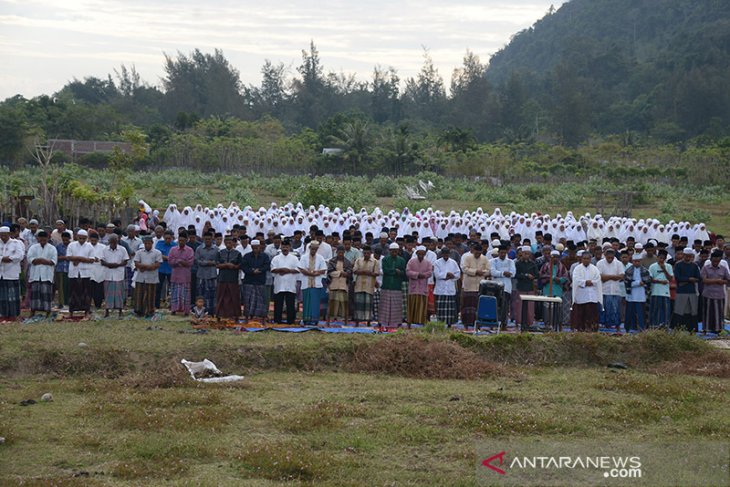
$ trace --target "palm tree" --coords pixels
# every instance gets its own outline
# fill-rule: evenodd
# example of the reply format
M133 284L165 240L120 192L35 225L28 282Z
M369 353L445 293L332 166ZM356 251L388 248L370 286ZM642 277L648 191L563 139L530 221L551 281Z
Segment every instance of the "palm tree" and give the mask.
M362 171L363 165L367 158L372 144L370 129L368 122L360 119L354 119L343 124L343 126L338 130L336 135L330 136L330 142L344 151L342 155L344 160L351 163L352 175Z

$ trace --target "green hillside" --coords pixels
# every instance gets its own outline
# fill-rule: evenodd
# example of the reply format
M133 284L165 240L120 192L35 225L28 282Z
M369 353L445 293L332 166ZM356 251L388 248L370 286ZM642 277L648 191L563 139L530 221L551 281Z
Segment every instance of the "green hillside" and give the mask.
M727 131L730 124L730 92L727 81L730 74L730 2L718 0L572 0L513 37L510 43L491 58L486 74L488 81L497 85L520 84L533 101L533 111L548 113L549 121L567 142L579 142L588 132L619 133L627 131L647 132L669 140L679 140L700 135L716 136Z

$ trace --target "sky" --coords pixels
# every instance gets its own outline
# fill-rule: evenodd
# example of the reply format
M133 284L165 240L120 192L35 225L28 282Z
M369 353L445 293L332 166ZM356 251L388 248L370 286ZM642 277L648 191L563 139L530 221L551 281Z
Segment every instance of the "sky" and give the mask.
M468 48L484 61L509 42L510 37L545 15L551 4L560 7L562 0L319 0L315 1L241 0L0 0L0 100L18 94L28 97L57 92L69 81L90 76L105 78L122 64L135 67L145 81L158 87L163 76L164 54L190 53L195 47L206 53L219 48L240 73L243 84L260 85L260 70L266 59L286 64L289 77L295 76L302 52L314 40L325 70L355 74L358 80L370 80L374 65L395 67L402 81L417 74L423 62L424 47L428 50L447 86L454 68L459 66Z

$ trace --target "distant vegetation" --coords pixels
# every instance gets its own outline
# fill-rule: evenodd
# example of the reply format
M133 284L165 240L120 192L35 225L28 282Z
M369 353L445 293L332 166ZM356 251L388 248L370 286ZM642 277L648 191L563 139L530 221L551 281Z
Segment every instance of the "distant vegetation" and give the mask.
M27 146L34 141L57 138L142 141L148 151L145 157L126 162L136 167L172 167L239 172L282 173L414 174L425 169L446 175L512 177L576 174L597 169L590 164L606 161L611 171L692 169L693 163L721 157L725 162L702 172L727 171L727 148L730 144L730 4L722 0L572 0L516 35L488 63L467 50L461 67L452 72L449 87L425 50L422 69L417 76L402 80L394 66L375 66L370 80L325 70L314 42L302 54L302 63L291 72L283 64L267 60L262 69L260 85L243 85L238 72L219 51L166 55L161 85L153 86L141 79L134 67L121 66L106 78L87 77L70 81L56 93L28 99L18 96L0 102L0 162L14 167L29 162ZM107 167L110 157L94 155L79 161L83 165ZM338 156L321 157L324 146L344 149Z
M143 81L133 67L122 66L106 78L73 79L56 93L28 99L17 96L0 102L0 164L5 165L3 207L7 212L14 198L29 194L54 203L45 213L82 214L91 206L119 208L141 195L162 207L174 199L179 203L217 203L223 198L256 205L271 197L344 206L371 206L389 198L388 203L404 207L403 184L416 182L414 176L441 178L429 200L486 201L526 211L551 207L592 206L600 190L637 192L636 205L655 205L655 215L696 220L708 217L707 206L726 207L730 168L730 5L724 1L654 0L572 0L516 36L486 64L467 50L461 67L452 73L449 90L426 50L420 74L402 81L394 67L375 66L370 80L358 80L349 74L326 72L314 42L302 54L301 64L291 73L281 64L265 61L259 86L245 85L221 51L168 54L160 87ZM31 154L34 147L54 138L127 141L132 153L90 154L73 158L57 151L41 172ZM341 148L338 154L322 155L323 148Z

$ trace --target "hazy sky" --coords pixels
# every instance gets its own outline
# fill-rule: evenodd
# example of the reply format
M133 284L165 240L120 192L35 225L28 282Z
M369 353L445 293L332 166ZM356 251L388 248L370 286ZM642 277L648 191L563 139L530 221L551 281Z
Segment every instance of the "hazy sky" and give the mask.
M511 35L529 26L546 13L552 3L557 8L563 0L341 0L291 1L269 0L176 0L0 0L0 100L19 93L27 97L56 92L69 80L91 76L104 77L122 64L135 65L144 80L157 86L163 73L163 53L189 52L196 47L207 53L219 47L240 73L243 84L260 84L260 68L266 58L287 64L291 77L301 60L301 51L314 39L326 71L355 73L360 80L370 79L373 65L394 66L402 79L417 74L423 60L423 46L427 47L448 87L452 70L459 65L467 47L479 55L485 63L493 53L507 43Z

